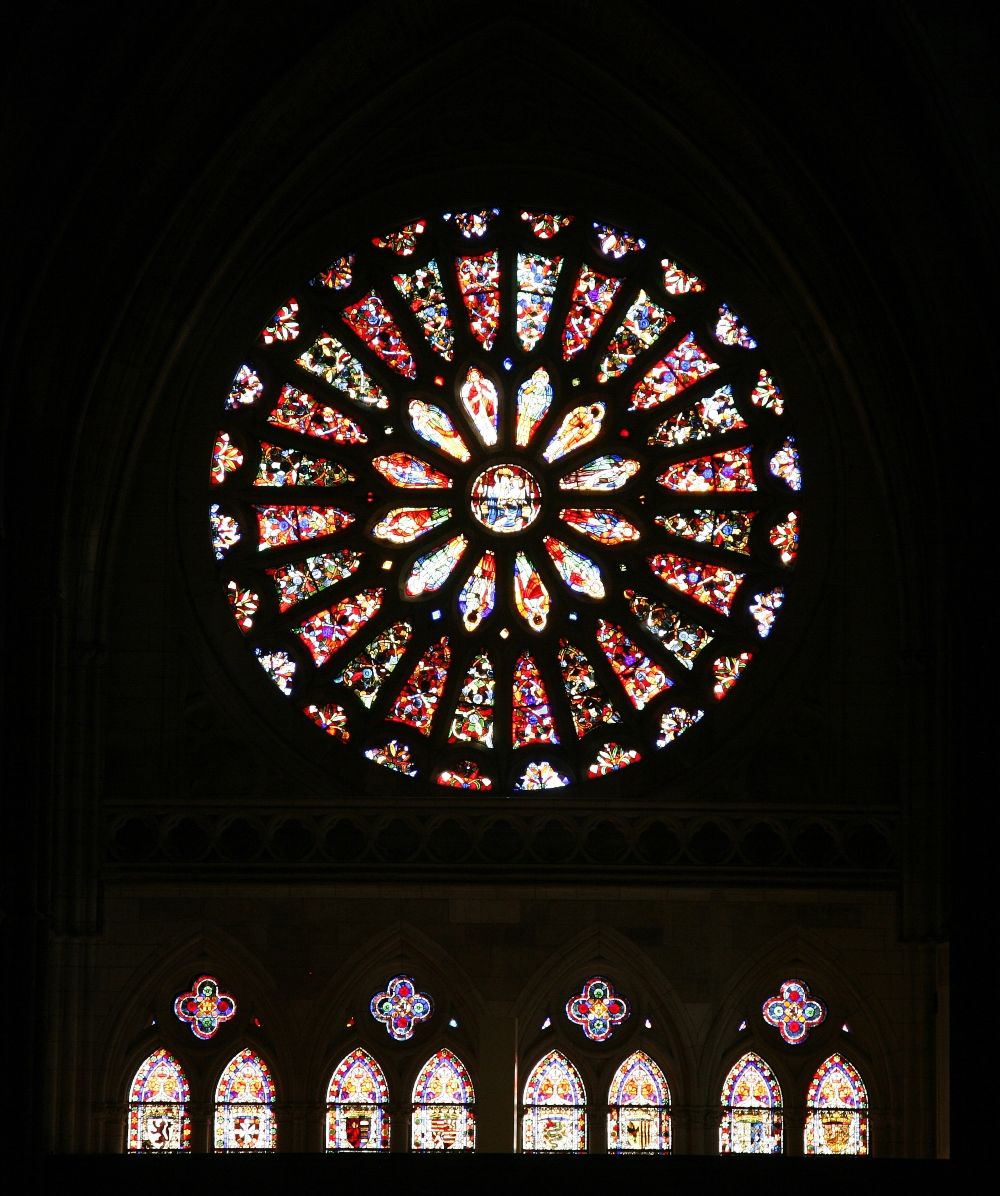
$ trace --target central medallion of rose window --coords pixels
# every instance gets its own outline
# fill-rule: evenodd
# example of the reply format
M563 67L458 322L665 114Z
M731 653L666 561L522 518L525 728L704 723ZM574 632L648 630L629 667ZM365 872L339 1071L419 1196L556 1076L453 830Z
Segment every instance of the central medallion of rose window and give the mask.
M538 483L527 469L516 464L497 464L485 469L473 482L471 493L471 507L474 518L491 531L503 534L511 534L523 531L533 523L541 511L541 492Z

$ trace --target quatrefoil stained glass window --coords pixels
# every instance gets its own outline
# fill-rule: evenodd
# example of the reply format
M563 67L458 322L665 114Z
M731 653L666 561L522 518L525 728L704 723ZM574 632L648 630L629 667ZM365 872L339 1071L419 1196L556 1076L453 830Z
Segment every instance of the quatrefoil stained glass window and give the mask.
M643 229L625 230L585 214L487 210L425 215L333 252L252 331L220 411L208 473L211 544L236 628L276 692L311 725L341 775L364 776L373 788L391 771L428 790L438 786L506 793L588 784L628 768L636 779L692 728L742 681L780 614L798 551L803 475L777 366L713 283Z

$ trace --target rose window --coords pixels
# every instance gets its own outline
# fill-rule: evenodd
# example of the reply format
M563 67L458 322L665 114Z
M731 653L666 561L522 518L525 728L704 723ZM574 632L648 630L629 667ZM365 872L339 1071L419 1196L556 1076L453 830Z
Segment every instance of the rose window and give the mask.
M310 725L336 774L375 792L391 780L428 792L439 786L507 793L588 784L627 770L639 792L661 778L670 748L740 684L779 616L799 546L801 471L778 371L736 311L672 249L583 214L491 209L415 219L323 262L274 312L239 361L214 434L209 482L211 539L219 578L238 630L278 697Z

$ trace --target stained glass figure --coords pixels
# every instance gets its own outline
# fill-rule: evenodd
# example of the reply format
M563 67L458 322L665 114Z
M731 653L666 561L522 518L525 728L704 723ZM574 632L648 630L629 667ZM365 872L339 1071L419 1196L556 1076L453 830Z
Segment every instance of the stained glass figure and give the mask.
M448 768L443 769L436 778L438 784L450 787L472 790L480 790L487 791L493 788L493 779L482 772L478 764L472 761L465 760L457 763Z
M397 230L372 238L372 244L377 248L386 249L399 256L411 256L417 247L418 239L427 227L426 221L418 220Z
M648 444L673 448L733 431L746 429L748 425L741 417L733 399L732 388L728 385L719 389L709 396L700 399L688 409L662 422L649 437Z
M216 439L212 454L212 461L210 478L213 485L220 485L224 483L228 474L235 473L243 464L244 456L241 450L231 442L228 432L220 432Z
M802 483L798 451L795 446L795 441L793 437L787 437L780 449L770 458L769 467L771 474L786 483L793 491L801 491Z
M543 240L550 239L573 222L574 216L568 215L523 211L520 214L522 220L528 223L535 236Z
M728 694L744 672L752 657L752 653L744 652L736 656L726 656L718 658L713 662L712 669L714 678L713 695L717 700L721 700Z
M320 286L335 291L346 290L351 284L355 259L355 255L352 253L339 258L326 269L322 271L311 280L313 285Z
M768 410L775 416L781 416L784 412L784 403L781 389L775 382L772 376L762 368L759 372L758 379L751 393L751 402L756 406Z
M426 593L436 592L447 580L463 555L468 544L467 537L460 534L447 541L441 546L418 557L414 563L404 586L405 593L411 597L418 597Z
M469 319L471 333L486 351L492 349L500 322L500 273L498 252L494 251L480 256L463 256L456 261L457 279Z
M529 353L542 338L546 329L562 263L562 258L532 253L518 253L516 268L515 331L523 349Z
M360 363L344 346L339 340L324 331L312 346L296 359L296 364L325 381L330 386L346 394L348 398L362 406L384 409L389 407L389 400Z
M394 738L388 740L384 745L364 750L364 755L375 763L394 771L413 777L418 776L418 770L413 763L412 754L408 745Z
M634 542L640 538L640 530L631 522L611 509L565 508L559 511L559 518L581 533L603 545L613 547L625 543Z
M675 262L667 257L659 262L664 271L663 284L666 291L672 295L684 295L690 293L701 293L705 291L705 285L698 277L683 269Z
M408 453L396 452L386 455L376 456L372 462L375 469L394 486L405 488L418 488L447 489L453 485L450 478L421 459Z
M661 715L656 743L657 748L662 748L674 741L685 731L698 722L704 715L704 711L699 709L691 711L679 706L672 706Z
M296 664L285 651L278 650L266 652L259 648L255 648L255 654L259 663L269 677L286 696L291 694L296 668Z
M495 208L474 212L467 212L444 215L443 219L454 223L464 238L468 239L479 238L484 236L495 217L499 215L499 209Z
M409 413L413 427L419 436L459 461L465 463L472 458L460 434L445 411L435 405L415 399L409 403Z
M129 1089L127 1152L132 1153L189 1151L191 1144L191 1124L188 1109L189 1085L183 1069L175 1057L165 1049L161 1048L153 1052L138 1068Z
M602 275L583 265L580 271L575 284L562 336L562 350L564 359L568 360L587 348L611 306L622 283L622 279Z
M775 525L769 533L769 542L778 551L782 565L787 566L793 565L797 557L799 536L798 524L799 520L798 513L792 510L787 516L785 520Z
M657 482L669 490L692 493L709 492L754 492L757 488L754 479L750 445L676 463L658 476Z
M632 590L625 590L624 594L634 616L645 630L656 637L684 668L691 670L699 653L711 643L714 637L709 630L698 624L686 620L675 610L664 604Z
M212 533L212 542L216 558L222 561L227 551L241 540L241 534L238 523L233 517L222 512L219 504L212 504L210 511L210 521Z
M475 1149L474 1089L466 1067L452 1051L443 1047L428 1059L417 1074L412 1093L411 1148L414 1152L471 1151Z
M526 1153L545 1152L586 1153L586 1092L580 1074L570 1060L559 1051L553 1050L541 1058L531 1070L524 1089L522 1120L522 1150Z
M356 480L353 475L342 466L331 461L311 457L297 450L260 442L261 456L257 474L252 484L256 486L305 486L328 487L344 485Z
M569 778L561 773L548 761L536 761L528 764L524 772L515 785L515 791L529 791L564 787L570 783Z
M317 668L325 663L377 613L382 603L385 591L381 588L372 588L344 598L332 607L318 612L307 619L302 625L292 628L308 649Z
M474 631L484 619L488 618L494 608L496 596L496 559L493 551L487 551L481 558L464 584L458 598L458 605L466 631Z
M735 572L720 565L714 565L669 553L650 555L648 562L653 573L674 590L724 615L729 615L739 588L745 578L745 574Z
M298 318L299 305L295 298L290 298L287 303L278 308L271 320L261 331L259 335L259 342L264 345L293 341L298 337L300 329Z
M515 558L514 567L514 598L516 609L524 621L535 631L543 631L546 625L551 605L549 593L536 569L524 553L518 552Z
M544 536L543 542L561 578L570 589L593 599L602 599L605 595L605 589L599 569L590 559L572 549L561 541L550 536Z
M395 1040L401 1042L411 1038L418 1024L429 1019L433 1011L433 1004L430 996L419 992L413 979L404 975L397 975L389 980L385 991L376 994L371 998L370 1009L375 1020L385 1025L388 1034Z
M400 621L381 632L370 641L366 648L347 665L334 679L334 683L343 685L352 690L365 707L371 709L383 684L396 668L403 656L412 633L412 626L408 623Z
M763 1004L762 1015L765 1022L778 1030L783 1040L790 1045L797 1045L805 1042L811 1030L822 1023L826 1016L826 1009L823 1003L811 995L808 985L804 981L792 979L782 983L778 994L767 998Z
M487 748L493 747L494 679L493 667L488 655L480 654L475 656L464 680L449 733L449 742L463 741L479 744Z
M768 1064L756 1054L748 1052L736 1062L726 1077L722 1092L719 1148L721 1154L780 1154L782 1150L782 1101L780 1088Z
M230 581L227 590L228 596L238 627L245 633L252 629L254 617L259 607L260 601L259 595L247 588L241 587L234 581Z
M548 411L552 401L554 392L548 371L544 367L540 367L518 388L516 401L517 417L515 436L515 443L520 447L527 447Z
M768 592L755 594L749 609L751 615L755 621L760 638L767 638L773 626L777 610L782 606L784 598L784 591L780 586Z
M451 515L451 509L446 507L398 507L391 510L373 526L371 534L376 538L394 544L408 544L447 521Z
M558 655L559 664L577 736L581 738L597 725L604 724L614 724L622 721L597 682L593 667L582 652L566 640L561 640Z
M566 1016L573 1023L580 1026L586 1037L593 1041L604 1041L612 1035L614 1028L622 1023L630 1014L629 1004L620 994L616 993L609 981L602 977L591 977L583 985L579 993L571 997L566 1003Z
M215 977L203 973L194 981L190 990L180 994L174 1001L174 1015L183 1023L187 1024L196 1038L205 1041L210 1040L222 1025L234 1016L237 1010L236 1000L231 995L222 991L218 981Z
M411 726L422 734L428 735L446 682L451 655L447 636L428 648L418 662L409 678L402 688L387 718Z
M468 371L460 390L461 401L472 422L477 434L484 445L491 446L497 443L498 429L499 396L496 385L479 370L472 366Z
M628 254L632 254L642 251L647 246L644 239L606 224L594 222L593 227L595 231L599 248L604 255L616 259L620 259Z
M746 326L741 324L739 317L735 315L727 305L723 304L719 309L717 322L714 331L715 338L723 345L733 346L748 350L752 350L757 347L757 343L750 334Z
M630 410L647 409L669 401L720 367L696 342L694 332L689 332L677 346L660 361L655 364L635 386L632 393Z
M454 339L449 312L437 262L432 259L423 267L418 268L411 274L393 275L394 284L412 311L428 344L447 361L452 361L454 350Z
M220 1152L273 1151L276 1147L277 1125L274 1113L275 1089L269 1067L261 1057L247 1047L236 1055L225 1068L216 1087L214 1129L214 1150Z
M551 463L593 441L600 433L606 410L604 402L595 402L587 405L576 407L566 414L550 440L543 454L545 460Z
M654 517L654 521L672 535L698 543L746 555L750 553L750 535L756 511L715 511L704 507L685 513L673 513Z
M389 1150L390 1124L388 1085L381 1067L367 1051L358 1046L337 1065L328 1086L326 1120L326 1148L327 1152L384 1151Z
M328 587L353 575L361 565L363 553L346 548L332 553L319 554L265 571L274 583L279 601L279 609L282 613L305 599L321 592Z
M351 445L367 443L368 438L358 423L345 416L335 408L321 404L309 394L289 385L284 385L280 394L278 403L268 417L268 423L278 427L285 428L313 438L331 440L338 444Z
M258 525L258 546L261 551L271 548L284 547L308 540L334 535L346 528L354 521L354 515L345 509L332 507L281 505L255 507Z
M596 629L596 638L634 706L640 711L674 683L625 633L622 628L603 619L598 619Z
M560 489L593 492L620 490L639 472L640 464L637 460L625 458L618 454L608 454L597 458L568 474L559 481Z
M822 1154L867 1155L869 1151L868 1097L865 1086L856 1068L844 1057L838 1053L830 1056L815 1071L808 1090L804 1140L805 1155Z
M490 466L476 477L473 483L470 496L471 511L476 521L491 531L506 535L522 532L534 522L541 510L541 491L534 477L525 467L515 464L503 463Z
M518 657L513 674L512 717L512 742L515 749L537 744L546 743L557 744L559 740L555 728L544 683L534 659L529 653L524 652Z
M603 776L620 770L641 759L640 753L633 749L626 748L616 743L610 742L600 747L594 760L588 767L588 776L593 777Z
M263 393L263 383L254 369L246 364L242 364L239 368L233 380L231 388L225 404L226 410L237 410L243 406L253 404Z
M662 334L676 320L673 315L650 298L644 290L640 290L636 299L629 308L624 318L608 344L606 353L597 369L597 378L600 383L621 376L635 360L638 355L655 344Z
M668 1153L671 1148L670 1090L663 1072L659 1066L645 1051L637 1050L627 1057L616 1071L610 1086L608 1100L608 1152L613 1154L640 1153Z

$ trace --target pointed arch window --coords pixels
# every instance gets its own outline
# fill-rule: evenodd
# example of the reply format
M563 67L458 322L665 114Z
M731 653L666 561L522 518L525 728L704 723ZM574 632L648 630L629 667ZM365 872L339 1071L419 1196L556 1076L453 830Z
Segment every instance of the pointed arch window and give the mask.
M834 1054L825 1060L815 1072L808 1090L804 1145L805 1154L868 1155L868 1099L865 1086L856 1068L840 1054Z
M275 1089L269 1067L261 1057L247 1047L236 1055L227 1065L219 1079L215 1095L214 1149L219 1152L272 1151L276 1148L277 1125L274 1113Z
M582 1078L573 1063L560 1051L554 1049L537 1062L529 1076L524 1089L522 1121L522 1148L525 1153L544 1152L585 1153L587 1144L586 1093Z
M608 1123L608 1152L617 1154L637 1152L668 1153L671 1147L670 1092L664 1073L657 1063L644 1051L638 1050L626 1058L619 1067L610 1085Z
M780 1088L769 1065L757 1054L749 1052L739 1059L727 1075L723 1088L720 1130L720 1153L751 1154L779 1154L782 1150L782 1101Z
M173 1055L161 1048L153 1052L139 1067L130 1086L127 1149L129 1153L186 1151L190 1149L191 1124L188 1111L189 1087L183 1068Z
M359 1047L346 1056L338 1065L331 1078L327 1093L326 1148L327 1152L370 1151L389 1150L390 1119L388 1108L388 1086L380 1065L367 1051Z
M467 1068L452 1051L443 1047L427 1060L417 1075L412 1094L411 1147L414 1152L445 1151L471 1151L475 1149L474 1089Z

